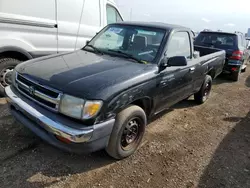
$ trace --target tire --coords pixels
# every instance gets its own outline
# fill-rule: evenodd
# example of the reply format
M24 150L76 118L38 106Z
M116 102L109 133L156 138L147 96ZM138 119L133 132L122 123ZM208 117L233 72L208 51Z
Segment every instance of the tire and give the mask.
M248 60L244 60L242 67L241 72L244 72L242 73L246 72L247 64L248 64ZM243 68L244 67L246 68Z
M237 81L236 82L239 80L240 74L241 71L236 71L238 72L233 72L231 77L233 81Z
M19 64L22 61L12 58L3 58L1 59L0 60L0 95L4 96L4 88L10 84L11 82L11 80L9 80L11 76L11 73L15 66Z
M206 75L206 76L200 90L196 93L194 95L194 99L196 103L201 104L205 103L209 97L211 92L212 84L212 77L210 75Z
M127 157L131 155L136 151L140 144L142 140L143 136L145 132L145 128L147 124L147 120L146 115L143 109L138 106L132 105L130 106L129 106L118 114L116 119L115 124L110 137L109 142L106 148L106 152L112 157L119 160ZM134 135L130 136L128 135L132 133L128 130L129 126L135 133L136 131L136 136ZM137 126L136 127L135 122L137 122ZM132 141L130 144L128 142ZM130 137L130 140L126 140L129 139Z
M245 68L241 70L242 73L246 72L246 68Z

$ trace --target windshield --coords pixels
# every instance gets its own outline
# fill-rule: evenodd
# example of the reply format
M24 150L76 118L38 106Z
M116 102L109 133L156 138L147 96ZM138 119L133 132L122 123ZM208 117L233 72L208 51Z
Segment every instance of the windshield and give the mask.
M98 52L106 53L114 55L137 59L140 61L144 61L148 63L152 63L156 57L163 39L164 35L166 31L161 29L142 27L137 26L119 25L110 25L94 38L85 48L88 46Z
M205 32L204 33L200 33L196 39L195 40L194 44L197 45L208 46L208 47L212 46L216 48L225 49L223 50L230 49L234 49L237 45L237 36L232 34L217 33L213 33Z

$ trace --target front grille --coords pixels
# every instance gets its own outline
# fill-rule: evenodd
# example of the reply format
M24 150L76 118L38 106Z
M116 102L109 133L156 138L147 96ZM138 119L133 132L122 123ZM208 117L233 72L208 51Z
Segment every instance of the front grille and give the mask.
M41 105L49 109L54 111L58 111L59 101L60 103L61 94L60 92L56 90L40 84L19 74L16 74L16 84L18 89L22 94Z

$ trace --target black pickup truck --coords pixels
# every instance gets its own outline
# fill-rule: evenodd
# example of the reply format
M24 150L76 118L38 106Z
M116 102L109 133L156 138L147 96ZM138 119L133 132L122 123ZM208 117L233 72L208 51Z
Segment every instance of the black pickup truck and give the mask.
M105 148L108 154L118 160L129 156L135 152L143 137L148 119L174 104L194 94L195 101L201 104L207 100L211 90L212 80L221 73L225 59L225 51L212 50L193 46L192 33L188 28L160 23L123 22L109 25L100 31L88 44L78 51L44 57L28 61L18 65L13 72L11 86L6 87L5 92L12 113L15 118L47 142L66 151L79 153L84 152L91 152Z

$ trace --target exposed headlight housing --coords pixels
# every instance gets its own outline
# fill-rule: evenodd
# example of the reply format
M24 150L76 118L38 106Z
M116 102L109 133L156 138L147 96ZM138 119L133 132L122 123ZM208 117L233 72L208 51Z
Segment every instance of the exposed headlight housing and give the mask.
M64 94L61 99L61 101L59 107L59 112L67 116L79 119L85 120L90 119L94 117L99 113L101 108L103 104L103 102L98 100L91 101L87 100L85 100L72 96Z

